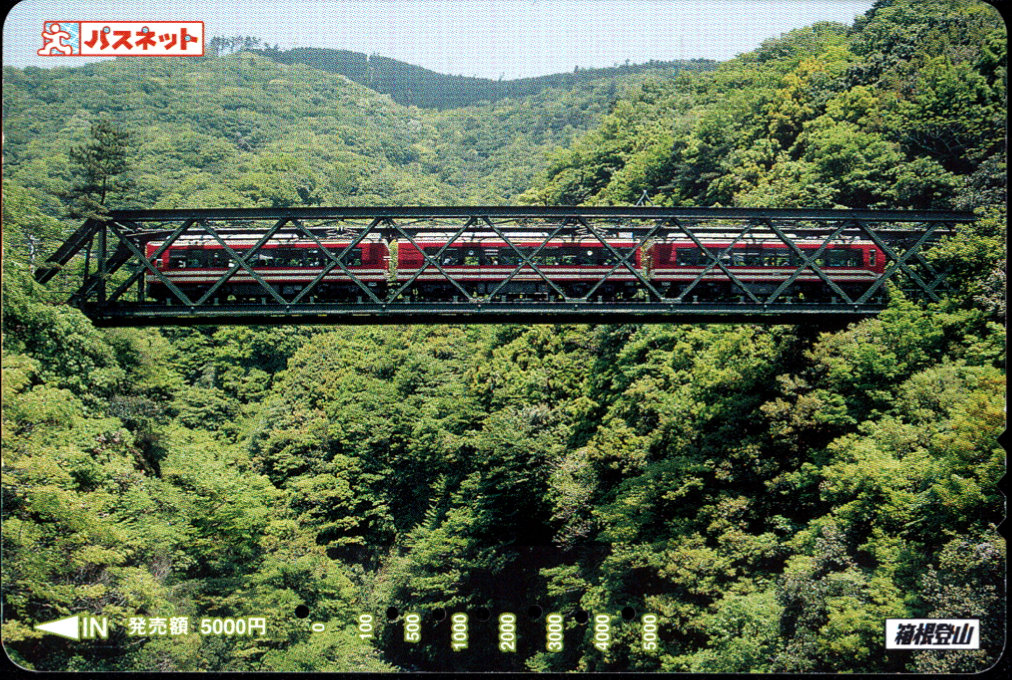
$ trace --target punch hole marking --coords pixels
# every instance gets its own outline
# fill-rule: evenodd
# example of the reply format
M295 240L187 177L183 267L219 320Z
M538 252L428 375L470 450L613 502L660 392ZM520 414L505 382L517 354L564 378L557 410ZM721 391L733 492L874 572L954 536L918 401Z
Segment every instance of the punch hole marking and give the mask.
M442 608L438 608L433 611L431 615L433 620L437 622L443 621L446 617L446 610Z
M393 621L397 619L399 615L398 609L394 607L389 607L386 611L386 615L387 619Z
M479 621L483 622L488 621L491 617L491 613L487 608L483 607L479 607L475 612L475 618Z
M535 620L541 617L543 612L542 608L538 605L533 605L528 608L527 613L529 619Z
M586 624L589 620L589 614L587 611L580 609L582 610L577 610L574 616L575 621L580 624Z
M626 607L621 610L621 615L624 620L633 620L636 614L635 610L631 607Z
M299 604L295 609L295 616L298 618L303 619L308 617L310 612L309 607L304 604Z

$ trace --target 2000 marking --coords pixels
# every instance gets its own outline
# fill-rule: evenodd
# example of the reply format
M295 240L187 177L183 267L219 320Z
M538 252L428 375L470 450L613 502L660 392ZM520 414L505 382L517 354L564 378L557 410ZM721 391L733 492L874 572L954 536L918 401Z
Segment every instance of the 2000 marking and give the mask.
M517 639L516 630L516 615L509 612L505 612L499 615L499 650L503 652L516 652L516 643Z

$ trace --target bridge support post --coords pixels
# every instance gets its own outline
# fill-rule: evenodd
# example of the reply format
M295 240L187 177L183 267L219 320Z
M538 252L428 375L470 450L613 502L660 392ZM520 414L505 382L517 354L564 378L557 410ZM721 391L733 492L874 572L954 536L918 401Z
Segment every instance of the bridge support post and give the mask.
M98 231L98 240L96 256L96 261L97 275L99 279L97 294L97 301L101 304L106 303L106 289L107 283L106 278L107 274L106 270L107 252L107 227L103 224Z

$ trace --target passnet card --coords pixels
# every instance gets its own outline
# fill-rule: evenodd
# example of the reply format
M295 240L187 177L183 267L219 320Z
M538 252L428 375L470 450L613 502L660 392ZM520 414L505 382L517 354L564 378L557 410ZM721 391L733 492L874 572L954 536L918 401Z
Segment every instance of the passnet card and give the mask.
M983 0L665 0L170 2L24 0L4 18L2 636L5 664L14 673L621 673L690 674L995 673L1006 666L1004 502L1005 355L1006 27L997 9Z

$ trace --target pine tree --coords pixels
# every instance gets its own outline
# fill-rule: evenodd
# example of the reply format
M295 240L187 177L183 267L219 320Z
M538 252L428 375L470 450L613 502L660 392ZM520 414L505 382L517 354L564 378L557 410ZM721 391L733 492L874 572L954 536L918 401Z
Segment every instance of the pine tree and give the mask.
M75 177L72 188L67 197L70 201L70 216L95 218L104 213L107 200L122 197L134 184L126 175L130 167L127 153L131 134L108 120L104 119L92 124L88 141L71 149L69 155L73 164L72 171Z

